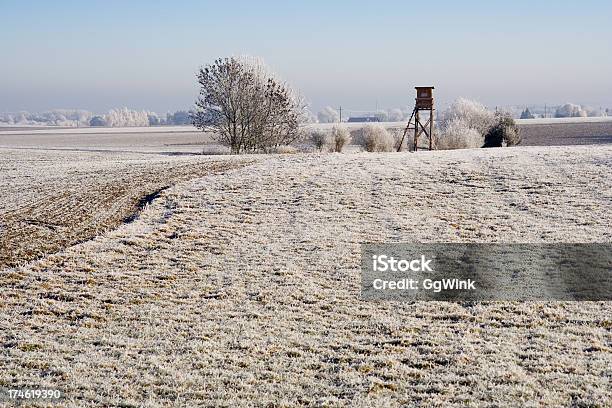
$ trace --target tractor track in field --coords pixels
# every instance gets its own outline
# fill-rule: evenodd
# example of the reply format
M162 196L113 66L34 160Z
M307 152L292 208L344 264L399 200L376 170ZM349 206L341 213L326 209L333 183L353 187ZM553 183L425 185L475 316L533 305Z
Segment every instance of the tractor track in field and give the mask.
M25 155L0 152L2 159L0 185L6 194L0 198L0 269L18 266L92 238L118 226L136 219L140 210L175 183L212 174L216 174L246 165L249 161L187 157L173 158L132 155L125 159L119 155L108 162L101 158L100 152L82 153L70 152L58 157L58 153L45 151L33 152ZM88 161L83 156L93 159Z

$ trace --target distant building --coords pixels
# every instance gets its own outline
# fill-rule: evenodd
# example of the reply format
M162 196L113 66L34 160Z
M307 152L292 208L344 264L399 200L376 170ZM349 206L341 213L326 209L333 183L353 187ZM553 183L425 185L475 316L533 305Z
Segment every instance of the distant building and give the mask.
M349 117L348 122L354 123L373 122L381 122L381 118L376 116L364 116L360 117Z

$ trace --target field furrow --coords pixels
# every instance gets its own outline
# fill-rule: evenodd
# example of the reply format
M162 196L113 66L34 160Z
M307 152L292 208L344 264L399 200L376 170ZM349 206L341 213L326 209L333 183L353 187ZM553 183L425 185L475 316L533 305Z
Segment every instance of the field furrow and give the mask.
M221 172L244 165L248 161L240 160L216 160L199 156L169 157L123 153L114 155L82 152L30 151L17 152L3 149L0 153L0 188L3 194L0 198L0 268L22 264L91 238L132 218L143 204L143 198L180 181Z

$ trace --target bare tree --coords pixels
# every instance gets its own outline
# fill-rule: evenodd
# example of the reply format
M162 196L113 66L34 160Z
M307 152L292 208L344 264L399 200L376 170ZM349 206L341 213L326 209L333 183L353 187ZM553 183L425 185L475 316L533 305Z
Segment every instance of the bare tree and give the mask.
M194 125L201 130L213 132L215 140L230 147L232 153L255 152L271 152L279 146L292 144L300 137L299 126L307 114L307 106L303 100L287 83L280 81L260 59L244 57L231 57L217 60L199 71L197 78L201 87L200 94L196 102L196 109L192 116Z

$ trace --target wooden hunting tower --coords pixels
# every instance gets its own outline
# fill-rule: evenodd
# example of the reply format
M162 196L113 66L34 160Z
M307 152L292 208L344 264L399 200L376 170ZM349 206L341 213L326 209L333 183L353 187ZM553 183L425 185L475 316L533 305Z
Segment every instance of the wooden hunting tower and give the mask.
M433 149L434 110L433 86L427 87L415 87L416 93L415 106L401 140L398 151L401 151L404 139L409 129L410 130L414 130L414 150L418 150L418 141L419 137L423 132L428 138L429 150ZM429 113L426 121L423 125L420 112L425 111ZM414 125L411 127L413 118L414 118Z
M416 107L420 109L433 109L433 91L434 87L415 87L417 92L416 103Z

